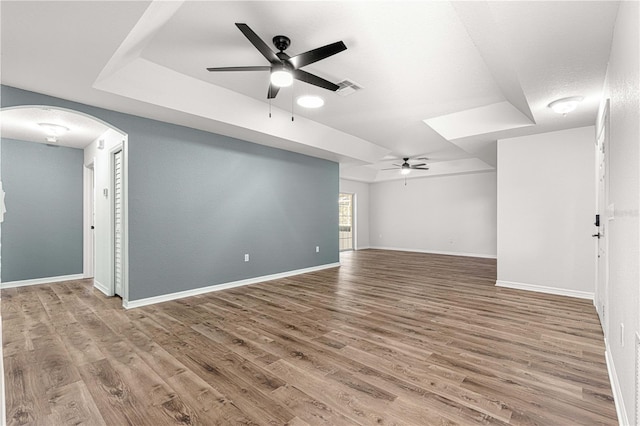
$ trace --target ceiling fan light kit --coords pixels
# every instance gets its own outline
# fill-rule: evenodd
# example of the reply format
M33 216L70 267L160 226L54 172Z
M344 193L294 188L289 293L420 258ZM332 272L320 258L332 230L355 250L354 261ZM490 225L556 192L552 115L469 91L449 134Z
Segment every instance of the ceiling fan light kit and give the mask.
M291 73L283 67L282 69L276 70L271 72L270 79L270 83L278 87L287 87L292 85L293 81L293 77Z

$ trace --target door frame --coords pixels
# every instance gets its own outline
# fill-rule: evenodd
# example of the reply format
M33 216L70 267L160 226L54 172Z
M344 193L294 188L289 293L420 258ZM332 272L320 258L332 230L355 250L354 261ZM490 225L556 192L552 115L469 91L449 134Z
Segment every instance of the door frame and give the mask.
M350 192L344 192L339 192L339 198L343 194L351 196L351 240L352 246L350 250L357 251L356 242L356 198L357 194ZM349 251L349 249L345 250L338 250L341 251Z
M89 164L85 164L83 168L83 197L84 201L83 216L83 274L84 278L89 278L94 277L95 269L95 238L92 226L94 226L95 202L95 179L94 172L95 158L93 158Z
M129 290L128 281L128 179L127 172L128 170L127 139L126 135L121 142L113 146L109 151L109 196L110 200L109 204L110 214L110 261L111 277L109 285L109 291L110 295L115 295L115 232L114 195L115 161L115 153L122 151L122 168L121 172L122 184L122 225L121 229L122 251L122 294L120 294L123 301L123 306L127 307Z
M600 226L595 231L603 236L596 241L595 250L595 293L594 304L599 315L605 340L606 342L608 335L609 309L609 266L610 262L609 257L610 252L608 235L609 233L609 223L611 219L609 205L609 176L610 172L609 161L609 154L610 128L609 124L610 110L610 102L608 98L604 104L603 110L597 122L596 129L596 156L595 160L596 196L596 204L595 208L596 214L600 215ZM602 192L601 194L599 181L600 175L599 168L602 161L604 164L604 179ZM599 251L601 248L604 253L604 260L603 265L600 265L599 257ZM600 267L604 267L603 279L600 280L601 272ZM605 149L600 154L601 146L601 139Z

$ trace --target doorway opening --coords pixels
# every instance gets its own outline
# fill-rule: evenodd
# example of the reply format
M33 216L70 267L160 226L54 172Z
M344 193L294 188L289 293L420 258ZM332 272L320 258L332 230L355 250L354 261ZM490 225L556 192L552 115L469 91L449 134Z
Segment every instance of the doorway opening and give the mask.
M355 246L354 241L355 234L354 229L354 194L350 193L339 193L339 247L340 251L344 251L353 250Z
M105 121L83 112L51 105L22 105L1 108L3 139L11 139L17 143L32 143L47 144L50 148L70 153L65 158L70 166L49 170L50 176L74 188L76 184L83 188L79 198L70 188L65 194L70 193L68 205L82 207L82 216L73 219L73 223L63 222L74 234L63 238L69 249L62 255L56 257L47 252L40 256L48 262L38 262L44 265L53 265L49 269L60 273L16 281L16 286L88 278L93 278L93 286L110 297L116 294L116 281L119 286L118 293L123 298L123 305L127 304L128 294L127 193L128 135ZM113 179L114 162L111 157L115 148L120 151L119 164L120 185L117 189L119 196L119 213L117 233L116 228L113 196L115 183ZM38 217L38 222L31 224L31 228L50 230L52 235L57 237L61 234L59 230L50 226ZM29 194L34 198L40 196L40 192L32 190ZM77 165L81 174L69 173ZM31 246L38 248L37 244L30 241ZM33 150L34 159L39 151ZM71 216L59 214L65 219ZM60 176L55 174L59 170Z

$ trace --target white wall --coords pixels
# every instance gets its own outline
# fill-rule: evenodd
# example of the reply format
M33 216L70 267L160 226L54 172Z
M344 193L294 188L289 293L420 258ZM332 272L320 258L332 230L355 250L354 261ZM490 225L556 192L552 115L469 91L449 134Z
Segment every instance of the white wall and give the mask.
M594 239L590 236L594 232L595 178L594 164L595 152L595 128L592 126L581 128L502 140L498 140L498 148L497 277L498 285L527 288L582 297L593 297L595 285L594 274Z
M496 256L496 174L492 172L471 174L407 179L405 187L404 179L370 184L370 239L372 247L413 251L492 257Z
M110 166L110 151L118 145L123 143L124 136L112 129L108 129L105 133L92 142L84 151L84 162L85 166L93 163L94 167L95 195L95 222L94 239L95 243L94 285L107 294L113 280L112 259L111 210L111 204L110 200L112 189ZM100 140L104 141L104 149L98 149L97 147ZM106 187L109 196L104 196L103 191Z
M369 220L369 205L370 201L369 194L369 184L361 182L353 181L344 179L340 179L340 193L351 193L355 194L355 230L356 234L355 249L365 249L370 247Z
M640 156L640 99L639 95L640 7L638 2L621 2L614 32L603 99L610 99L609 191L608 199L614 206L614 219L608 223L609 257L609 279L608 302L608 328L604 329L607 345L607 360L613 376L612 380L620 424L640 424L635 414L637 398L634 381L636 336L640 329L640 272L639 268L640 252L639 210L640 206L640 174L639 170ZM620 331L624 323L624 334Z

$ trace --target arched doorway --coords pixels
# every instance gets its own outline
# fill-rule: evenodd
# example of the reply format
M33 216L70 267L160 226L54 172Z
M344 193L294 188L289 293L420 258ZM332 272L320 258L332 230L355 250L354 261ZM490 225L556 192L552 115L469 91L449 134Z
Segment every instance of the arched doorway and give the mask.
M0 177L10 179L4 187L6 194L6 221L0 222L0 237L2 256L0 267L0 279L3 288L82 278L93 278L95 287L107 295L119 294L125 303L128 299L127 260L127 134L100 119L78 111L47 105L21 105L23 106L2 108L0 158L6 170L0 166ZM29 165L28 170L9 174L18 168L17 161ZM64 185L73 185L73 190L61 190ZM5 147L9 150L4 154L1 147ZM82 209L79 217L76 207ZM26 181L30 184L25 186L20 183Z

